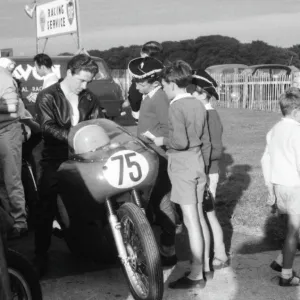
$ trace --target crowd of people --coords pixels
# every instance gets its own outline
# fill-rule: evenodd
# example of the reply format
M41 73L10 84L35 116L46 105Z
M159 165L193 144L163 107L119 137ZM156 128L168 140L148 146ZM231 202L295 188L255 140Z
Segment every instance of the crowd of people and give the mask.
M219 169L218 163L222 153L222 125L217 111L213 109L210 100L213 96L217 99L216 83L210 75L203 70L194 70L185 62L180 60L169 64L165 67L158 58L163 50L160 44L156 42L149 42L142 47L141 56L129 62L128 69L133 79L129 91L128 99L133 110L133 116L136 120L138 137L150 146L160 157L159 181L168 182L164 187L168 187L162 197L158 197L156 201L161 202L155 208L160 211L160 215L167 217L169 222L164 222L162 217L155 220L166 234L161 238L160 247L163 257L163 262L167 260L173 264L177 262L175 243L176 225L182 221L187 229L192 256L191 261L191 270L178 280L169 284L170 288L177 289L200 288L205 286L206 280L213 278L213 271L228 266L229 258L225 250L222 229L216 215L214 208ZM210 194L208 201L203 201L205 192ZM212 244L214 256L210 257L211 249ZM211 243L210 228L212 233L213 243ZM171 220L173 227L169 226Z
M193 70L189 64L181 60L164 65L159 58L163 50L159 43L152 41L143 46L139 57L130 61L127 67L133 79L128 94L128 102L137 126L137 136L156 152L159 158L158 178L151 195L148 214L162 228L159 245L163 266L174 266L177 262L175 243L176 229L179 224L184 224L187 230L191 252L190 270L179 279L169 284L170 289L204 288L207 280L212 279L214 270L228 267L230 260L225 250L223 231L217 218L214 205L219 177L219 164L222 154L222 124L218 114L211 104L211 98L218 100L217 85L211 76L203 70ZM29 113L21 100L20 87L12 74L16 64L8 58L0 58L0 144L1 186L0 190L1 206L13 219L13 229L9 234L10 238L22 237L28 230L26 218L25 199L21 176L22 145L30 135L43 139L43 149L40 163L41 171L38 186L38 200L35 210L35 254L34 263L40 276L47 272L48 257L54 220L57 214L58 180L57 171L60 165L68 159L68 134L71 127L86 120L104 118L103 109L98 99L86 88L98 72L98 66L90 56L83 54L76 55L68 63L66 76L60 80L52 71L52 60L47 54L38 54L33 59L38 74L44 78L43 88L37 96L34 117ZM270 198L277 201L278 208L289 216L288 234L282 254L270 265L273 269L281 272L280 286L300 285L299 278L292 272L292 264L297 243L297 233L300 227L300 208L297 198L300 181L299 162L300 145L298 141L300 101L300 92L298 88L292 88L284 93L279 100L284 119L267 134L267 147L262 160L264 174L270 193Z

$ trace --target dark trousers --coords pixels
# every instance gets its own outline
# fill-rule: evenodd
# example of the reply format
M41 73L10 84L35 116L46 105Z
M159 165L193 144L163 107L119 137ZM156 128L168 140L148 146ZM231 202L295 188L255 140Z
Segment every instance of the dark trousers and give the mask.
M128 94L128 98L131 108L133 112L138 112L140 109L141 104L142 100L142 94L138 91L136 87L136 83L134 82L132 82L129 88Z
M52 229L52 225L57 212L58 181L58 175L57 171L62 161L56 162L41 162L41 175L38 186L39 193L39 197L36 209L35 239L35 251L36 255L45 255L49 249L51 243Z
M170 200L171 183L168 175L167 168L167 158L164 152L160 149L155 149L155 147L151 145L158 155L159 159L159 167L158 176L150 198L150 207L153 211L155 218L156 224L160 226L162 232L160 237L160 241L161 245L167 246L171 246L175 245L176 223L174 204Z

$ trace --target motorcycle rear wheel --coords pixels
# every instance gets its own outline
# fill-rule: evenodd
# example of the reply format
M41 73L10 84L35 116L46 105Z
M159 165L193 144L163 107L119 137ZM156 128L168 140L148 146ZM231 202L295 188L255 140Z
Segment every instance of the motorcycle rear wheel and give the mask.
M129 285L133 297L137 300L161 300L163 296L164 285L163 278L163 273L161 265L160 255L153 231L146 217L139 207L131 203L124 203L119 209L117 213L121 224L121 231L126 250L129 257L128 263L122 264L122 267Z
M42 293L41 288L38 277L30 262L27 259L17 252L11 249L8 249L6 258L7 258L8 273L9 275L11 291L12 296L12 300L42 300Z

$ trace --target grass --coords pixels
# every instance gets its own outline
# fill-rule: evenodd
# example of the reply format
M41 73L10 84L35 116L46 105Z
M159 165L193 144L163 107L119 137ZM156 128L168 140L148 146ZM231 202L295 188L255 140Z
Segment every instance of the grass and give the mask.
M264 234L274 231L281 237L282 223L270 214L271 208L266 205L266 200L267 194L261 169L260 162L265 146L265 138L268 131L281 117L280 113L238 109L222 108L217 108L221 118L224 128L223 139L224 151L222 160L220 164L220 180L216 198L217 204L216 209L221 223L236 230L245 231L249 233Z

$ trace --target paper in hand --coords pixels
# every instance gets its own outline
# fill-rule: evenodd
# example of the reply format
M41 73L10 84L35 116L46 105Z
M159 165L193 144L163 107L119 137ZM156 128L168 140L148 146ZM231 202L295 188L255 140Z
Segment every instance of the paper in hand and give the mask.
M150 131L145 131L147 132L142 133L142 135L153 141L153 140L157 137L153 135Z

